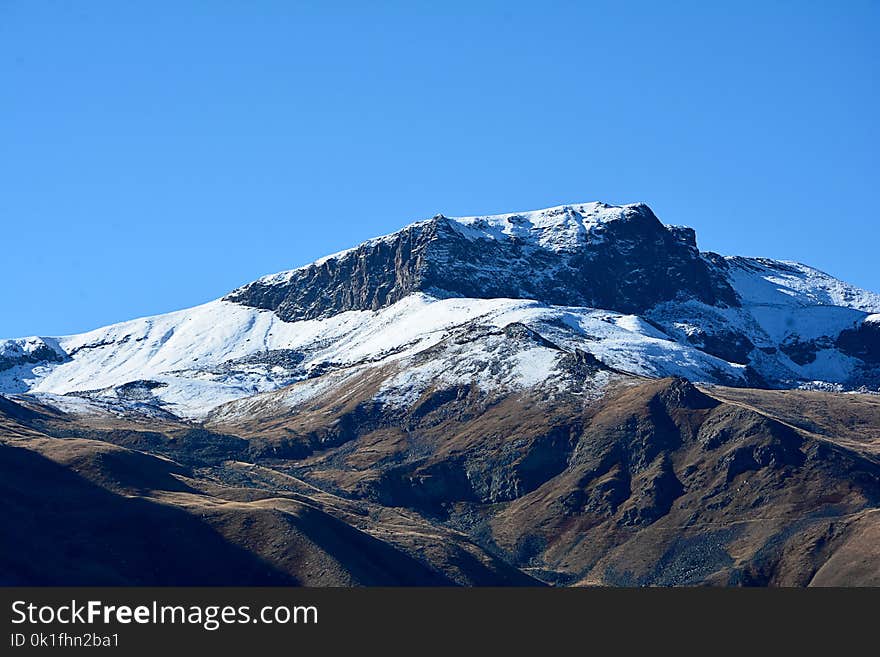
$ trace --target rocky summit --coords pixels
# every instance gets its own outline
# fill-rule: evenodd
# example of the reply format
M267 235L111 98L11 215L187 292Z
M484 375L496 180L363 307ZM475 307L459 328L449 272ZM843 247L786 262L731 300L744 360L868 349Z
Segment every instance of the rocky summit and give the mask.
M738 305L738 298L727 282L718 263L700 256L692 230L663 226L646 204L618 207L595 203L499 216L453 219L441 215L292 272L256 281L229 295L226 300L274 311L286 321L326 317L348 310L376 310L390 305L417 291L441 298L451 297L535 299L553 305L602 308L628 313L641 313L661 302L684 296L713 305Z
M0 340L0 482L15 519L0 530L7 546L0 561L0 582L20 584L80 584L849 585L880 584L880 297L801 263L701 252L693 229L663 224L645 204L613 206L597 202L483 217L434 217L293 270L266 276L196 308L124 322L77 335Z

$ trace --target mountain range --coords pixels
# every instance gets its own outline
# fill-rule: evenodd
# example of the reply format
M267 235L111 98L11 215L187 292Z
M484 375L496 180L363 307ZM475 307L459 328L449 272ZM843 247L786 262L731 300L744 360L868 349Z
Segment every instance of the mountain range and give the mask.
M596 202L482 217L434 217L293 270L264 277L200 306L62 337L37 336L0 341L0 489L23 526L1 529L0 583L258 584L849 585L880 583L880 525L876 522L880 485L880 297L801 263L700 252L693 229L663 224L645 204L614 206Z

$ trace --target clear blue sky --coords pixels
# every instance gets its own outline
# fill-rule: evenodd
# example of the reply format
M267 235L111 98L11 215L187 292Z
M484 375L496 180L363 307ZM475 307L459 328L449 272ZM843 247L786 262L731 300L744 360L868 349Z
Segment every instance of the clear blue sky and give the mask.
M880 114L880 5L876 2L397 2L47 2L43 0L0 0L0 336L58 335L205 302L261 275L290 268L436 213L459 215L521 210L579 201L648 202L665 222L695 226L701 247L728 254L761 255L804 261L860 285L880 292L878 205L878 118Z

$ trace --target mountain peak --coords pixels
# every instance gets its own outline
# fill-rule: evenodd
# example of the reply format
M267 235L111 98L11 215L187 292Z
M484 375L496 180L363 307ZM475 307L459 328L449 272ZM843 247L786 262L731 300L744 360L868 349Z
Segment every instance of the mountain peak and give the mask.
M789 387L818 381L825 385L874 389L880 381L880 298L804 265L764 259L721 256L698 251L693 229L662 224L648 206L581 203L525 212L467 217L436 216L295 270L260 279L200 307L123 323L64 338L28 338L0 342L0 393L76 394L52 401L58 408L94 409L93 402L155 411L154 400L195 416L225 402L295 384L308 395L360 368L376 368L372 376L393 378L378 397L390 404L420 394L440 380L457 387L479 380L485 390L566 381L577 389L612 375L669 376L726 384Z
M369 240L354 248L321 259L302 268L265 277L230 293L225 300L272 311L285 321L321 318L352 310L375 310L392 304L417 291L440 297L500 298L532 299L555 305L599 307L624 312L639 312L660 302L685 296L712 305L738 306L737 297L713 262L700 257L692 230L665 227L644 203L618 206L597 202L558 206L535 211L468 217L439 216L409 225L392 234Z
M371 238L360 244L322 257L300 267L263 276L255 282L267 284L283 284L295 277L298 272L349 256L363 248L393 241L403 233L420 230L441 223L454 229L462 236L471 239L530 241L542 247L554 250L568 250L578 245L577 237L590 235L591 230L611 221L622 220L639 216L652 218L659 223L648 205L642 202L620 205L613 205L598 201L560 205L539 209L490 215L450 216L439 213L430 218L413 222L394 232ZM671 230L694 231L686 226L667 226Z

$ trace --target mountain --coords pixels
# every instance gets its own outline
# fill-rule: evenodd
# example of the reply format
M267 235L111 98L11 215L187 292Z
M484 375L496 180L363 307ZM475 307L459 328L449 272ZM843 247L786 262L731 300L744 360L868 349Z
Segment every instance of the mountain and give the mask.
M0 340L0 471L26 472L6 479L5 490L27 529L4 539L28 547L16 563L0 561L0 579L19 583L512 584L860 584L880 581L876 512L880 494L880 298L800 263L700 252L692 228L664 225L647 206L586 203L512 214L457 218L439 215L297 269L267 276L195 308L124 322L78 335ZM35 561L61 542L83 560L48 572ZM157 552L136 547L167 521L180 536ZM91 522L110 543L108 557L71 528ZM207 555L199 564L185 565L193 548ZM223 571L224 563L236 564L236 578Z
M75 336L0 341L0 392L78 396L57 402L68 407L84 399L162 411L185 417L201 417L224 403L302 382L297 395L327 384L326 373L337 378L364 368L404 368L406 381L389 376L382 389L383 398L399 398L401 384L410 396L437 371L452 385L480 378L486 388L531 386L553 379L558 386L566 382L565 365L579 351L596 360L601 369L651 377L680 376L696 381L775 388L822 386L837 390L879 387L879 295L855 288L814 269L795 263L700 253L692 229L664 226L646 205L614 206L590 203L508 215L460 218L435 217L300 268L260 279L197 308L126 322ZM520 330L521 339L492 346L492 334Z

